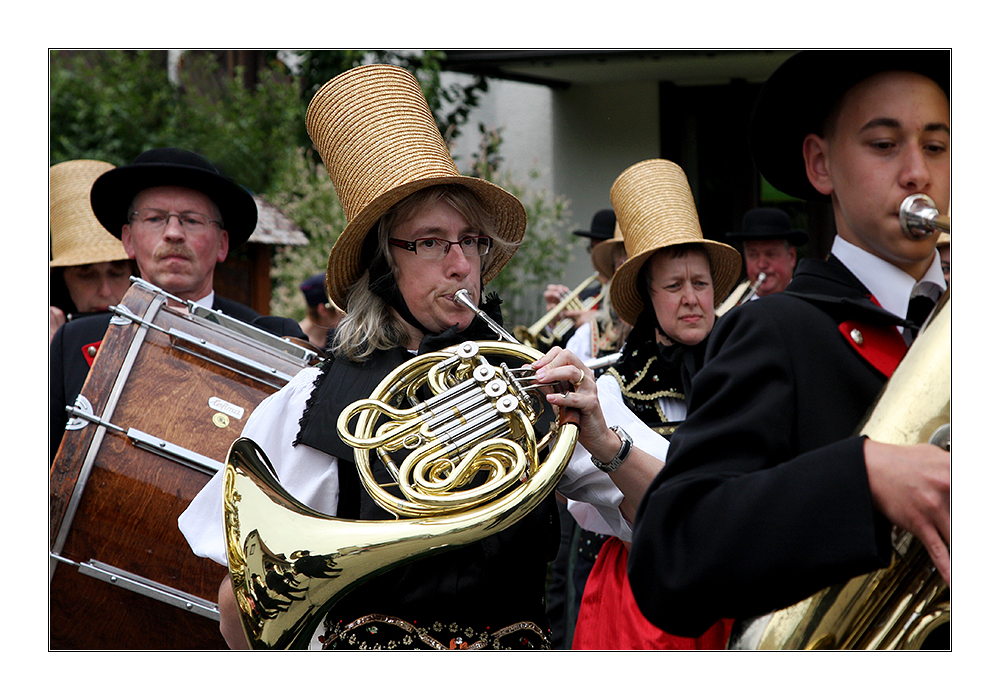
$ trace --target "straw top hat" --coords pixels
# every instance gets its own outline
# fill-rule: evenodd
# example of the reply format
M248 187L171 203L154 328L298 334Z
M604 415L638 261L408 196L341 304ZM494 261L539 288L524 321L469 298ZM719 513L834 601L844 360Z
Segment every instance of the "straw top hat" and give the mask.
M640 162L625 170L611 186L611 199L623 234L628 259L613 275L610 291L611 301L619 316L633 326L644 308L646 295L639 289L643 282L638 279L644 263L658 250L679 244L696 243L703 246L710 260L716 306L727 297L741 274L742 258L736 249L724 243L704 239L689 184L684 171L672 161L656 159Z
M94 215L90 202L90 191L95 180L102 174L114 168L111 163L92 160L75 160L59 163L50 167L50 195L51 267L63 267L129 259L120 241L109 234Z
M137 194L145 189L162 186L180 186L199 191L211 199L221 213L224 228L228 233L231 250L247 241L256 228L258 212L256 203L249 191L221 174L208 159L196 153L177 148L156 148L145 151L135 158L131 164L113 169L97 179L90 193L91 206L101 224L116 237L120 239L122 226L127 223L128 209Z
M769 183L786 194L812 201L829 201L829 197L816 191L806 175L802 151L804 138L811 133L821 134L823 122L841 96L855 85L869 77L885 71L906 71L922 74L937 82L946 95L950 95L950 50L807 50L795 54L776 69L761 88L750 119L749 134L750 149L757 168Z
M327 271L327 290L332 301L344 309L347 291L372 261L362 259L362 249L369 231L391 207L419 189L442 184L460 184L471 190L494 219L497 237L517 245L523 239L526 223L525 210L517 198L489 181L461 176L446 146L417 80L403 68L386 65L365 65L350 70L328 81L311 100L306 117L306 129L320 154L337 192L348 223L331 250ZM497 247L489 267L482 272L483 284L495 277L514 251Z
M617 222L614 227L613 236L596 244L591 251L591 257L593 266L606 280L610 280L613 276L615 271L615 261L616 253L619 249L624 248L624 239L620 225Z

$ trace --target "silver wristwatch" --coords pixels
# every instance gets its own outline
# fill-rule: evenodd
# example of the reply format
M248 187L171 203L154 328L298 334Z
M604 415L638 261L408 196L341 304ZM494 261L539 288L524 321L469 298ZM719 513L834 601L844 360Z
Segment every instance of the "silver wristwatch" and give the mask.
M622 441L621 446L612 460L608 463L600 462L597 458L592 455L592 461L597 468L606 473L614 473L627 458L630 452L633 442L632 438L619 426L615 425L610 428L619 436Z

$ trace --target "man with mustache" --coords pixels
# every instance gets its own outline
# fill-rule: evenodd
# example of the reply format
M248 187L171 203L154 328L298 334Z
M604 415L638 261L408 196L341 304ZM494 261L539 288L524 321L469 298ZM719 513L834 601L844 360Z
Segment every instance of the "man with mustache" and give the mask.
M111 169L97 178L91 190L90 204L101 225L121 241L129 258L135 260L142 278L177 298L221 311L225 315L259 327L278 336L305 337L297 323L290 319L260 315L247 305L217 296L213 287L215 266L225 260L229 252L245 242L256 228L257 207L248 190L221 175L212 163L199 154L176 148L158 148L143 152L129 165ZM83 385L112 315L103 313L64 324L53 337L50 349L50 459L56 455L67 418L64 406L72 405Z

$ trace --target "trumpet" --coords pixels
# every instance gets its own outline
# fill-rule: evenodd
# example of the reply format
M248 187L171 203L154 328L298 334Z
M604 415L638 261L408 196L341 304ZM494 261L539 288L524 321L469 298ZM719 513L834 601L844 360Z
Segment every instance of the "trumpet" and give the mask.
M766 278L766 273L761 272L751 285L750 279L744 281L737 285L727 298L715 309L716 317L720 317L725 313L731 309L743 304L751 298Z
M740 299L736 305L737 306L741 305L752 298L766 278L766 273L760 272L754 283L750 286Z
M950 233L950 216L939 212L933 200L925 194L918 193L908 196L901 204L899 214L900 223L905 235L912 240L922 240L936 233Z
M574 320L567 318L559 321L551 333L543 335L548 325L566 309L587 311L597 307L607 292L606 284L599 294L585 303L580 301L579 297L585 289L599 279L599 274L595 273L580 284L577 288L567 294L551 309L530 327L516 326L513 331L517 341L535 348L542 344L550 345L557 339L566 335L574 326Z

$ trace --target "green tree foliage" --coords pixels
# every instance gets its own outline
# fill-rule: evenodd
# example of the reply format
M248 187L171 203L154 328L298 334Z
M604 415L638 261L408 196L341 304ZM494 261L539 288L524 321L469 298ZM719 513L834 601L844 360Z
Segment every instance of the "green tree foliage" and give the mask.
M102 51L66 52L52 51L50 57L50 164L77 159L103 160L118 165L127 164L141 151L164 143L165 134L176 134L176 92L167 79L166 51Z
M251 86L238 66L229 78L212 52L185 54L179 86L169 83L166 51L86 51L50 53L51 90L50 163L87 157L123 165L148 148L175 146L201 153L237 182L258 193L268 192L277 173L287 168L304 133L298 87L285 65L271 58Z
M463 83L446 84L441 78L442 51L302 51L301 71L296 77L274 52L247 52L252 62L237 66L221 60L225 52L193 51L184 53L175 85L168 78L167 51L50 51L50 163L87 158L123 165L148 148L174 146L199 152L211 160L227 175L284 211L307 234L309 245L276 249L272 269L272 313L302 319L305 308L297 285L308 276L325 271L329 251L346 222L334 188L304 128L304 117L310 99L328 79L359 64L375 62L397 64L417 76L443 136L450 144L465 125L488 85L482 76ZM569 216L567 202L501 171L501 134L480 124L481 149L473 158L469 174L496 182L522 200L528 216L527 234L519 252L491 284L505 299L505 313L510 322L529 323L539 315L539 285L560 277L571 250L563 235Z
M284 171L275 183L275 192L268 199L307 232L309 244L305 246L280 246L275 250L271 268L272 290L271 313L301 320L305 315L305 304L298 285L311 275L325 273L330 250L345 227L347 222L332 182L325 168L311 149L299 148L296 152L291 167Z

